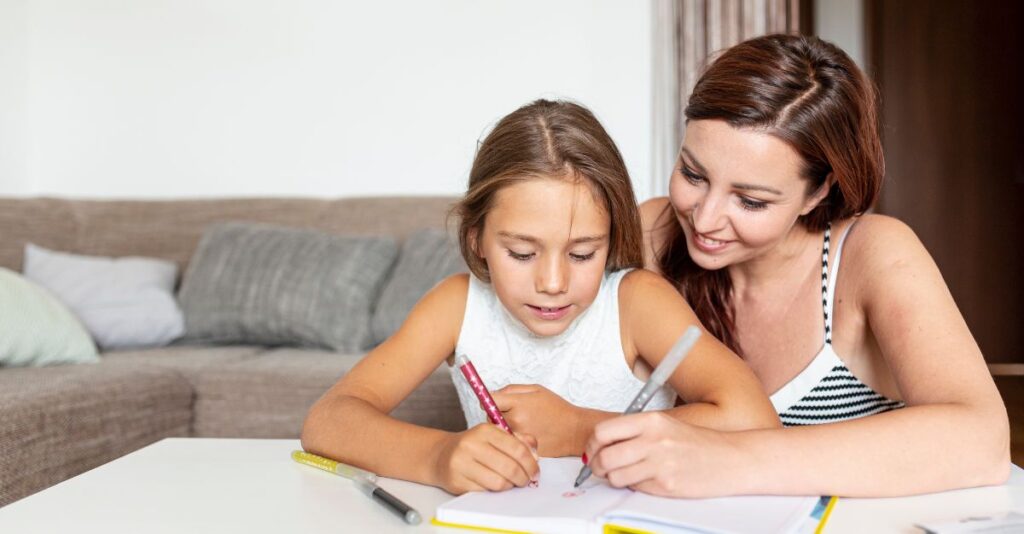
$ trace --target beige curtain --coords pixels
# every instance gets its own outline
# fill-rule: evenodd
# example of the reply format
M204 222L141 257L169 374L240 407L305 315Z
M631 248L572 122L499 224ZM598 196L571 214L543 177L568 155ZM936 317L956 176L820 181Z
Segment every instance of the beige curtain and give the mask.
M714 53L747 39L770 33L798 33L800 20L799 0L653 0L653 60L652 159L651 196L667 195L667 179L671 172L682 137L684 125L682 115L691 90L705 65L714 57Z

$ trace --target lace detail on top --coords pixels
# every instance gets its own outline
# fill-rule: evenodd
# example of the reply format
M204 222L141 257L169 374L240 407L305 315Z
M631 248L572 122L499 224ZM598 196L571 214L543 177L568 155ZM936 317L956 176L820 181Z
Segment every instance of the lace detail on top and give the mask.
M468 355L485 385L492 392L511 384L537 384L545 387L576 406L612 412L622 412L644 384L627 366L620 336L618 292L619 284L628 270L605 274L595 301L558 336L542 337L535 335L505 309L490 286L471 275L463 324L456 347L456 353ZM487 421L486 416L458 368L450 367L450 372L469 428ZM647 410L667 409L674 405L676 394L669 386L654 394Z
M822 256L822 298L825 327L823 347L807 367L770 397L784 426L799 426L834 422L866 416L904 407L904 402L890 399L876 392L853 375L834 351L832 345L832 322L835 287L844 241L854 223L846 229L838 245L831 278L829 274L828 258L830 245L831 224L826 228Z

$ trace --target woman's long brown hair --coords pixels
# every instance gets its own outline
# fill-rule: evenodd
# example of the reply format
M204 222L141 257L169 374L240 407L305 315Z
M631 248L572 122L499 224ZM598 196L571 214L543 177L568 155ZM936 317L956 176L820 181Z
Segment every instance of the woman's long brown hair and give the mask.
M751 39L726 50L706 70L696 84L685 110L687 122L698 120L722 120L737 129L755 129L780 138L796 150L803 160L802 177L808 180L808 194L815 192L832 175L833 183L827 195L817 207L798 221L812 231L821 231L831 222L862 214L876 202L885 170L878 128L877 91L846 53L832 44L815 37L778 34ZM706 328L738 354L742 354L735 331L734 313L731 301L732 283L726 269L706 270L695 264L689 256L685 236L670 206L658 219L669 225L666 243L657 253L659 265L665 276L676 283Z

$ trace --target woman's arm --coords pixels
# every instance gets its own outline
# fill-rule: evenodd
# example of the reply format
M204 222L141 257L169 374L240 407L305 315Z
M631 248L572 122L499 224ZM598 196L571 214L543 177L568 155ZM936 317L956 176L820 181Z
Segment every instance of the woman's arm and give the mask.
M749 493L772 494L815 494L870 497L895 496L1004 482L1009 473L1009 433L1006 413L981 354L930 256L910 229L890 217L870 216L863 218L848 239L842 276L855 279L855 297L867 319L867 324L893 374L907 408L839 423L784 429L721 433L651 417L620 418L598 426L588 448L596 473L606 475L615 485L630 485L652 493L685 496L705 496Z
M529 446L492 425L481 425L460 433L451 433L399 421L386 415L396 406L452 353L460 331L469 279L464 274L450 277L433 289L415 306L398 332L372 351L318 400L308 414L302 433L302 446L308 451L362 467L384 476L399 478L442 487L454 493L483 489L495 490L527 484L538 471Z
M837 424L789 429L785 433L741 436L739 442L759 457L778 457L780 462L766 462L762 484L774 476L778 480L762 488L776 492L834 494L852 496L892 496L1002 483L1009 474L1009 431L1006 411L979 349L930 255L910 228L896 219L874 215L864 217L850 233L843 275L856 283L855 297L866 318L870 336L874 338L895 379L907 408ZM800 470L785 469L783 464L800 465Z

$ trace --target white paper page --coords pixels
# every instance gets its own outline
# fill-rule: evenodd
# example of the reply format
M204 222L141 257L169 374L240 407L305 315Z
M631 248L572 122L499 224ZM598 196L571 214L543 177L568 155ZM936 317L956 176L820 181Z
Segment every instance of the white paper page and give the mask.
M634 493L607 516L609 522L617 524L615 518L650 520L679 527L688 527L700 532L737 534L782 533L795 531L810 514L819 498L815 497L747 496L707 499L673 499L657 497L641 493Z
M437 520L444 522L504 529L563 533L588 531L595 519L616 506L633 493L629 490L610 488L598 477L592 477L578 489L572 488L582 464L578 458L542 458L540 462L541 474L538 487L516 488L499 493L477 492L466 494L444 504L437 509Z

